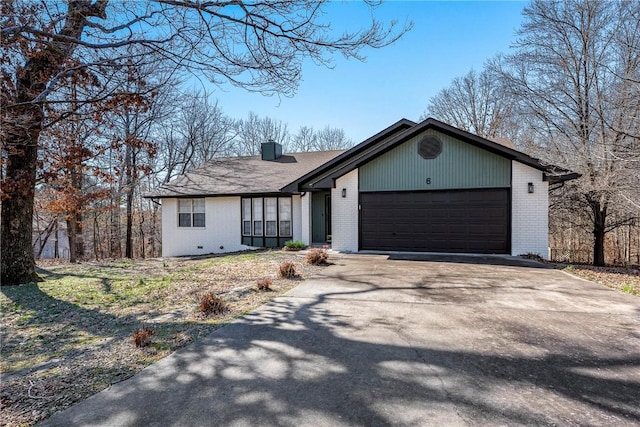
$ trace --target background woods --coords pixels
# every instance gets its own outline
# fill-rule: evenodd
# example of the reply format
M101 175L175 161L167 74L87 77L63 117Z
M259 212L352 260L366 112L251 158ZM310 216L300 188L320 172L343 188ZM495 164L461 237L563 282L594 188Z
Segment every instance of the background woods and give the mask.
M453 80L452 84L430 100L427 113L471 132L500 141L506 137L522 150L549 163L563 166L581 174L582 178L551 189L550 230L551 257L561 261L623 264L640 263L640 2L541 1L535 0L523 9L524 23L518 32L513 53L490 60L485 69Z
M302 64L306 60L329 66L334 54L361 60L364 47L381 48L397 40L409 28L377 22L371 12L369 23L358 30L335 33L323 18L324 1L249 2L195 2L182 0L137 2L117 0L73 0L56 2L20 0L0 2L0 41L2 60L0 67L2 164L1 271L2 286L37 281L32 243L35 195L53 186L55 194L64 193L69 202L54 210L53 203L41 205L51 207L51 216L43 223L55 221L56 212L62 215L75 242L69 252L79 255L86 215L94 215L94 255L101 253L106 245L110 256L121 256L121 209L124 197L124 256L134 256L134 237L144 242L144 217L133 214L142 204L137 196L158 143L156 130L168 105L160 98L161 90L171 79L194 75L218 85L234 85L251 91L273 94L293 95L300 81ZM50 158L49 147L70 161L63 166L65 178L52 177L47 181L46 161ZM92 178L101 190L88 198L83 189L93 187ZM76 120L87 132L75 133L68 119ZM376 4L364 2L372 13ZM138 251L145 254L146 246L138 244ZM66 133L73 142L58 138ZM106 228L103 220L106 216L110 218ZM138 221L137 237L133 226ZM103 135L95 138L98 129Z
M133 258L158 257L161 251L160 218L160 205L143 197L144 193L215 157L259 154L260 143L272 139L281 142L288 152L349 148L353 143L342 130L328 127L318 130L305 126L294 134L289 133L287 124L252 112L245 118L236 119L227 116L215 100L203 92L177 93L172 84L156 85L152 95L135 103L124 105L103 114L99 122L87 117L64 121L46 131L43 140L50 144L48 158L43 161L43 170L51 172L37 187L33 244L36 257L67 258L72 260L128 257ZM79 145L81 152L73 152Z

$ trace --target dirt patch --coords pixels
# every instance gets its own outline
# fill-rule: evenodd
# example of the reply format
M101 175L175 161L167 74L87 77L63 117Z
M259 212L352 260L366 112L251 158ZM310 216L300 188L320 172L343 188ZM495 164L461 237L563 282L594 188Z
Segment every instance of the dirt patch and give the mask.
M0 353L0 405L2 409L1 426L28 426L133 375L143 368L180 348L209 334L218 328L297 285L298 281L278 278L278 267L283 262L294 262L300 279L307 278L320 268L306 264L303 257L295 253L280 251L268 251L188 259L119 260L76 264L40 264L39 272L46 280L42 283L0 288L1 329L2 349ZM206 316L197 310L201 296L209 291L222 296L228 308L223 315ZM144 326L154 329L149 345L136 347L133 340L133 331ZM256 281L270 278L272 292L256 291Z

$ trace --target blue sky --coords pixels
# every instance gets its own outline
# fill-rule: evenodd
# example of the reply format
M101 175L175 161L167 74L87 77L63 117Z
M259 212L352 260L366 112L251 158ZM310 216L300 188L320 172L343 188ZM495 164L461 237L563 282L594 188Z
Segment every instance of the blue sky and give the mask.
M480 70L484 62L499 53L506 53L515 39L515 32L522 22L521 12L526 2L467 2L389 1L376 8L375 17L380 20L414 21L414 28L395 44L382 49L366 49L367 60L363 62L335 57L334 68L329 69L306 63L302 71L302 82L293 98L268 97L231 87L208 88L226 114L235 118L246 117L249 111L281 120L289 125L289 133L295 133L300 126L307 125L319 129L327 125L344 129L347 135L356 142L360 142L401 118L417 120L424 111L429 99L441 89L447 86L454 77L462 75L473 69ZM340 28L346 25L355 30L365 24L369 14L360 2L334 2L327 10L327 19ZM358 22L360 15L366 20Z

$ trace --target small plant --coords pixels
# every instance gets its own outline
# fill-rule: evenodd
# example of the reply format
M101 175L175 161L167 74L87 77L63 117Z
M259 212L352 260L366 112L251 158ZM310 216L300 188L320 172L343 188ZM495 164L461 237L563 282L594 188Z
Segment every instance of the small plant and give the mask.
M201 296L199 307L200 312L207 316L212 314L215 315L222 314L226 309L226 305L222 297L216 295L212 292L209 292Z
M285 242L285 249L288 250L301 250L306 248L306 244L304 242L300 241L295 241L291 240Z
M257 287L256 285L257 290L262 291L271 291L272 281L270 278L265 278L257 280Z
M314 265L326 265L328 258L328 254L325 250L321 249L313 249L308 252L306 259L307 263Z
M279 269L279 276L282 278L290 279L295 278L297 274L295 269L295 265L291 262L284 262L280 264Z
M151 342L151 336L155 334L155 331L150 327L146 326L135 330L132 337L134 343L136 347L141 347L148 346Z
M636 291L634 284L630 283L623 283L622 286L621 290L626 293L631 295L635 295Z

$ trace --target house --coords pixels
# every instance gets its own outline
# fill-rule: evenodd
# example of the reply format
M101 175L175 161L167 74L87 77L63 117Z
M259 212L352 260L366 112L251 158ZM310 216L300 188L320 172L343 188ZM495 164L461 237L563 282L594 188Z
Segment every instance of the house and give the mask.
M482 138L430 118L418 124L404 118L349 150L283 154L280 145L273 142L263 144L261 156L215 159L146 195L162 202L163 256L192 255L236 251L256 247L282 247L287 240L301 240L308 244L331 243L333 250L348 252L367 251L414 251L493 254L514 254L534 253L548 257L548 186L577 178L578 174L540 161L505 145Z

